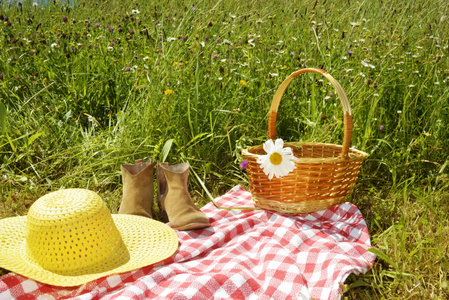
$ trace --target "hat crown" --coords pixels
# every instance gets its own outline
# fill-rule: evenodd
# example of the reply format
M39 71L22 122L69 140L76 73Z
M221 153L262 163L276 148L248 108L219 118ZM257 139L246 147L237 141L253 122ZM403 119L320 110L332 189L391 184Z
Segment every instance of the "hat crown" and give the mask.
M25 249L25 258L31 262L39 265L45 269L59 274L75 276L94 272L99 273L112 269L127 262L130 257L127 249L107 207L99 195L94 192L83 189L65 189L50 193L40 198L30 207L27 217Z

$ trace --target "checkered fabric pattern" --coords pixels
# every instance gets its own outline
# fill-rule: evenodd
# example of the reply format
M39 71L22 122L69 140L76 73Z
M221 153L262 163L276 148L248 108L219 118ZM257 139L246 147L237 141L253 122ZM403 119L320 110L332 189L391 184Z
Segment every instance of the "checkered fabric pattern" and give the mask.
M262 210L228 210L218 209L210 203L201 209L210 219L211 227L200 230L177 232L180 243L178 252L170 258L155 265L124 273L101 278L78 287L66 288L46 285L16 274L10 273L0 277L0 299L118 299L310 299L341 299L340 284L352 273L366 273L375 260L375 255L366 251L370 246L369 234L364 220L358 208L350 203L344 203L326 210L309 214L288 215ZM236 186L224 195L216 199L219 205L226 207L252 206L250 193L240 186Z

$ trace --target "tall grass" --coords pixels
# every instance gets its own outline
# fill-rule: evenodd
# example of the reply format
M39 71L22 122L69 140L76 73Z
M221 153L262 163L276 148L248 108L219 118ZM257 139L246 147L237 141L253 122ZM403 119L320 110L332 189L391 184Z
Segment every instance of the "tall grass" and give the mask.
M309 1L186 1L181 5L175 1L75 1L74 6L62 1L42 3L3 1L0 7L0 138L1 190L0 215L5 217L24 213L33 200L44 193L62 187L88 187L101 192L113 212L119 205L121 189L119 166L139 158L167 159L171 164L186 160L215 196L237 184L246 185L246 175L239 167L242 148L266 141L268 110L277 87L292 72L303 67L320 67L338 80L348 95L354 117L353 146L370 154L351 200L361 208L370 227L374 244L384 255L368 275L349 279L347 295L356 298L398 297L428 294L443 299L447 294L447 217L449 137L448 36L449 8L445 0ZM303 75L294 79L284 95L279 110L277 132L284 140L342 143L342 109L333 87L317 75ZM208 201L199 183L192 177L190 182L193 194L202 205ZM170 152L163 151L166 141L172 141ZM417 281L407 274L419 275Z

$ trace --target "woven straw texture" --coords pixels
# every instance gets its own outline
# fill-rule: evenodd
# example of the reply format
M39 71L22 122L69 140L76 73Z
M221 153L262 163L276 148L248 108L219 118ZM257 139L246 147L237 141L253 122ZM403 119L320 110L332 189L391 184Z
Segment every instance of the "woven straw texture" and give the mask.
M0 266L14 272L47 284L62 286L76 286L110 274L115 274L132 270L159 262L173 255L178 247L178 239L176 233L168 226L160 222L148 218L131 215L111 215L105 204L97 194L91 191L82 189L65 189L48 194L37 200L30 208L27 216L7 218L0 220Z
M279 104L285 90L293 78L306 72L318 73L328 79L336 90L343 108L344 118L344 134L343 145L339 145L320 143L301 143L297 142L285 143L283 147L291 147L296 158L294 161L296 168L286 176L269 180L257 162L258 156L266 154L262 144L242 150L242 157L248 161L247 174L253 201L259 208L286 213L306 213L325 209L343 202L356 183L364 160L369 155L361 151L349 148L352 135L352 117L351 110L347 96L337 81L329 74L322 70L314 68L306 68L292 73L280 86L275 95L270 109L268 123L268 139L276 140L276 121Z

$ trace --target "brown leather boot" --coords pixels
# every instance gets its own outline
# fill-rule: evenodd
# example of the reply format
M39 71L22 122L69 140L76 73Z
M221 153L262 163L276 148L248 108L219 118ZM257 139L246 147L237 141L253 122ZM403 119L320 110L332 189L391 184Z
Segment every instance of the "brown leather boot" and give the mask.
M142 162L142 160L136 160L136 164L132 165L127 165L125 164L121 165L121 169L123 185L123 195L121 204L118 214L127 214L138 215L152 218L153 197L153 171L155 163L151 159L146 162Z
M195 205L190 196L187 185L189 172L189 164L187 163L170 166L167 163L157 164L157 173L158 197L161 207L167 214L171 228L178 230L188 230L204 228L210 226L208 217Z

